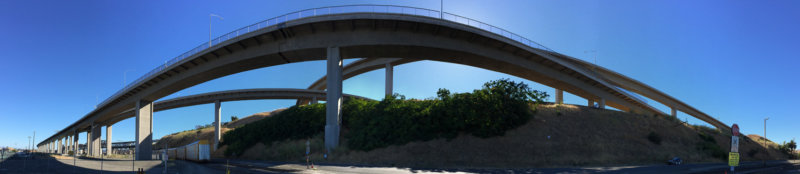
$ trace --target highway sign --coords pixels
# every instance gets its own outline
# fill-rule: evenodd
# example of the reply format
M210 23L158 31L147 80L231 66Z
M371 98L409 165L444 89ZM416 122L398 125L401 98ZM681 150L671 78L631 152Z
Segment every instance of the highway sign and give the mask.
M739 164L739 153L735 152L730 152L729 155L729 166L738 166Z
M733 124L731 128L733 136L738 136L739 134L739 128L737 124Z
M738 152L739 146L739 137L737 136L732 136L731 143L731 152Z

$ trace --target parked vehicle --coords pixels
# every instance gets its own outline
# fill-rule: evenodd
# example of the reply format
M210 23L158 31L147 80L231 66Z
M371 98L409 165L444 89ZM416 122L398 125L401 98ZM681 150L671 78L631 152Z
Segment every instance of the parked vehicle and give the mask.
M674 157L674 158L670 160L667 162L669 166L670 165L681 165L682 161L682 159L678 157Z

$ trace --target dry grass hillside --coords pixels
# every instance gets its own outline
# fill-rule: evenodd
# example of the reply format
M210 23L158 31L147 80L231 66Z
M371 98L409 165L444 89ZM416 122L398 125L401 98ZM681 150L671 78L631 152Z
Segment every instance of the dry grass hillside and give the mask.
M159 149L163 148L166 144L169 148L183 146L202 139L208 140L209 142L213 142L214 127L207 127L199 129L188 130L164 136L156 143L155 147ZM236 128L262 119L278 113L286 109L278 109L273 111L257 113L228 123L222 126L221 134Z
M345 142L340 142L340 149L335 150L328 162L341 163L420 167L547 167L570 166L595 166L663 163L673 157L677 156L690 163L723 161L719 154L726 156L730 148L730 133L724 133L705 127L688 125L674 118L647 116L617 111L593 109L581 105L538 105L534 118L525 125L509 131L503 136L483 139L468 135L460 135L451 140L442 139L391 146L366 152L349 150L344 146ZM277 161L304 161L305 140L291 140L268 145L258 144L250 148L238 158ZM765 155L763 147L749 138L742 137L740 144L741 160L784 159L787 157L773 148ZM319 134L312 139L312 155L315 161L322 161L322 138ZM700 134L709 135L704 139Z

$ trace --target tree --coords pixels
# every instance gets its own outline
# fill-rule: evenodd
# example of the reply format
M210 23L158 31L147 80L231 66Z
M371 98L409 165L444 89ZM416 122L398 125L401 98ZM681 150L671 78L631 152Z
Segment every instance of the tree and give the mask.
M796 142L794 140L790 140L790 142L785 142L781 145L779 145L779 150L787 154L792 154L796 148Z
M237 116L231 116L231 121L235 121L239 119L238 118Z

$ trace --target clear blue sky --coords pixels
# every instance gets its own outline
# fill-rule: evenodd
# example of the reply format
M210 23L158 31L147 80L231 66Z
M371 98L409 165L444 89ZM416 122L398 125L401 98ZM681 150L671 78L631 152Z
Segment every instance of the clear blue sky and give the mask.
M665 92L728 124L738 123L745 134L763 133L763 118L771 117L768 123L768 137L779 142L798 137L797 127L800 120L795 109L800 98L798 73L800 46L800 3L796 1L508 1L463 1L445 0L445 11L476 19L517 33L562 53L590 61L592 56L583 51L597 50L597 64L641 81ZM23 147L34 130L37 134L37 143L87 114L100 102L133 80L167 60L208 40L208 14L214 13L224 17L224 21L214 20L212 30L214 36L266 19L302 9L336 5L380 3L438 9L440 1L132 1L0 1L0 97L0 146ZM465 66L428 61L402 65L395 68L395 92L414 98L433 97L437 88L446 88L459 92L471 91L487 81L502 78L521 79L502 74ZM325 73L323 60L257 69L221 78L183 90L166 98L223 90L250 88L305 88ZM155 138L213 122L213 105L201 105L154 113L154 133ZM376 98L382 97L384 71L378 70L344 81L344 92ZM229 121L231 115L243 116L293 105L291 100L223 102L223 121ZM128 119L114 125L112 141L131 141L134 137L134 120ZM567 94L566 103L585 104L586 100ZM552 88L526 81L537 89L553 93ZM699 120L688 118L690 123L701 124ZM663 111L668 112L668 107L657 105ZM80 141L85 142L85 134L81 134ZM681 120L688 116L680 112Z

